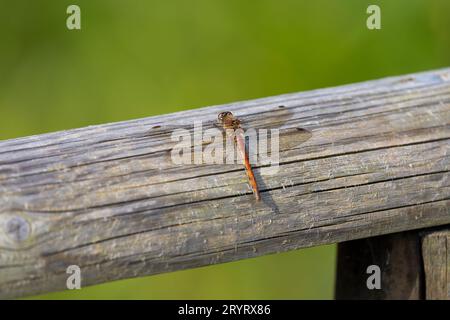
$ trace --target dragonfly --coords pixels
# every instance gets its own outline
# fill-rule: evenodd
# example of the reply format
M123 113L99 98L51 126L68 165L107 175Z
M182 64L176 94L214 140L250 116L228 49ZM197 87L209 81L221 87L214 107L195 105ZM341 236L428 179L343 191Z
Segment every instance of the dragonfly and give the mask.
M263 129L270 130L276 129L278 131L279 143L278 148L280 153L284 151L290 151L294 150L311 138L312 134L309 130L305 129L293 124L289 124L289 120L293 117L294 112L280 105L277 109L265 111L257 114L236 116L230 111L223 111L218 114L216 121L208 121L202 123L203 128L220 128L223 132L221 145L225 145L227 139L233 143L239 153L243 163L250 187L257 202L261 200L260 189L251 164L249 150L250 150L249 141L245 139L244 130L249 128L257 130ZM192 132L192 126L172 125L155 125L147 133L154 135L163 135L168 134L178 128L186 129ZM202 146L203 150L213 141L203 141ZM191 162L194 163L193 157Z
M233 115L230 111L227 111L219 113L218 118L218 122L226 131L228 138L233 139L242 157L248 179L253 192L257 201L261 200L259 189L250 163L249 156L246 146L245 138L241 128L240 120Z

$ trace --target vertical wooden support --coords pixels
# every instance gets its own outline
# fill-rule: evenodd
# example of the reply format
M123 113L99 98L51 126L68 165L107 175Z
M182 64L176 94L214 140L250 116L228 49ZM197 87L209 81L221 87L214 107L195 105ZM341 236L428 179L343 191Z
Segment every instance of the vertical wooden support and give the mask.
M424 299L424 286L420 236L418 231L410 231L339 243L338 248L338 255L336 285L335 299ZM381 289L369 289L366 282L373 272L368 273L367 268L372 265L379 266L381 273Z
M423 237L422 246L423 258L425 277L426 299L450 300L450 230L446 230L442 231L437 231L425 234Z

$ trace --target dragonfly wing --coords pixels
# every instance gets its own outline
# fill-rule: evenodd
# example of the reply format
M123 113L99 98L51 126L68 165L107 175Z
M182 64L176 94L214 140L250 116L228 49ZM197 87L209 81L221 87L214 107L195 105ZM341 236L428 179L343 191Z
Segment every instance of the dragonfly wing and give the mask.
M298 147L307 141L312 137L312 133L308 130L303 128L295 127L296 128L279 129L279 150L282 151L294 149Z
M146 133L147 137L160 140L164 147L165 162L167 167L178 163L181 159L175 160L173 158L181 155L178 151L191 154L183 158L183 164L210 164L211 160L206 159L211 150L215 147L226 145L226 136L222 128L214 122L206 122L196 131L195 126L191 125L186 126L180 125L157 125L150 128ZM200 151L196 160L194 153ZM197 137L200 141L196 141Z
M264 112L253 115L244 116L241 121L244 128L246 129L253 128L257 130L264 129L268 131L273 130L277 130L279 135L279 150L288 150L297 147L310 139L312 135L310 131L303 128L297 127L286 128L280 129L287 124L289 120L293 117L294 113L290 110L281 106L277 109Z
M261 129L270 129L282 127L287 121L293 117L294 113L290 110L283 107L275 110L265 111L243 117L239 117L242 127L246 129L250 128Z

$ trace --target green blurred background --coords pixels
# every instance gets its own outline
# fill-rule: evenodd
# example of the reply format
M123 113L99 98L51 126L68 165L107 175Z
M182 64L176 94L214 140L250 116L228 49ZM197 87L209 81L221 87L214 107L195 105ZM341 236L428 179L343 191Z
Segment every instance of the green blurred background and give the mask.
M3 0L0 10L0 139L5 139L108 122L118 121L172 112L191 108L330 86L448 66L450 62L450 0L400 0L378 1L346 0L169 0L165 1L133 0L57 0ZM329 299L333 297L335 246L325 246L219 265L137 279L119 281L72 291L43 295L38 298L70 298L195 299L199 298L296 299ZM66 27L66 8L70 3L81 6L82 30L69 32ZM381 6L382 30L366 29L366 9L371 3Z

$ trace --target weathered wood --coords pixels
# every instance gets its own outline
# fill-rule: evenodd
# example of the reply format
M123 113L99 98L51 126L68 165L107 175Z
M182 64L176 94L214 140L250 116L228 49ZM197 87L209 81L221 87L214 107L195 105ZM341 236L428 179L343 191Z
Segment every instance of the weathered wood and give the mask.
M420 237L417 230L398 233L338 243L338 256L335 295L336 299L389 300L414 300L423 299L424 285ZM368 288L367 281L372 276L376 276L372 269L367 270L369 266L377 266L380 271L380 288Z
M449 153L450 123L450 68L435 71L390 78L350 85L186 111L167 115L28 137L0 142L0 231L0 297L15 297L65 289L67 265L80 265L84 286L113 280L202 266L316 245L343 241L450 223ZM261 188L262 203L255 203L241 165L175 165L167 160L170 133L157 128L169 124L191 126L194 120L214 121L219 112L229 110L240 116L249 116L251 126L257 123L276 124L278 118L273 116L281 104L294 115L283 127L303 127L313 134L301 147L282 150L279 174L263 176L259 167L254 170Z
M422 251L425 275L426 299L435 300L450 300L450 230L445 230L441 231L436 231L424 235L422 245Z

